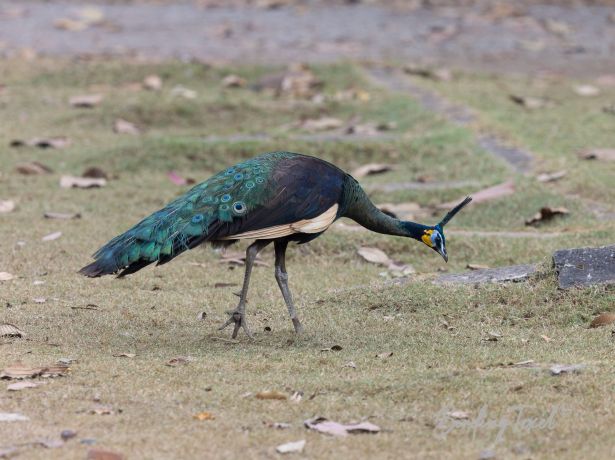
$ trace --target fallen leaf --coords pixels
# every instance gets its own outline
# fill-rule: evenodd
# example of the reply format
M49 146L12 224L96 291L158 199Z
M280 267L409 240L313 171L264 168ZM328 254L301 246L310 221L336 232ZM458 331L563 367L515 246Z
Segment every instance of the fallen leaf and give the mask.
M560 171L549 173L543 173L538 175L537 178L538 181L544 183L553 182L559 180L567 175L567 171L563 170Z
M275 390L271 391L267 390L268 391L263 391L258 393L255 395L256 399L265 400L284 400L288 399L288 395L284 393Z
M6 323L2 323L0 326L0 337L21 338L26 335L20 329L15 326L11 324Z
M116 357L133 358L137 355L134 353L118 353L120 354L115 354L112 356Z
M12 200L0 200L0 213L8 213L14 211L15 207L15 202Z
M195 359L191 357L178 356L180 357L174 357L164 364L171 367L175 367L181 365L186 365Z
M319 432L335 436L345 436L350 433L377 433L381 430L379 427L369 422L364 422L356 424L350 424L346 425L338 423L339 422L330 421L323 417L315 417L304 422L304 424L308 429L312 429Z
M461 420L469 419L470 415L468 412L462 411L453 411L446 413L449 417L454 419Z
M579 155L582 159L591 160L611 161L615 161L615 149L608 148L603 149L591 149L585 150L580 152Z
M171 90L170 94L173 96L182 97L186 99L194 99L198 96L197 95L196 91L187 88L180 85L178 85L171 89Z
M69 99L69 104L74 107L79 108L92 108L100 104L103 99L103 95L99 94L93 94L89 95L84 95L74 96Z
M334 345L332 346L327 348L323 348L319 350L322 352L336 351L340 351L344 348L342 346L338 345Z
M615 322L615 314L613 313L602 313L594 318L590 324L589 328L595 328L600 327L611 324L611 323Z
M379 174L393 170L395 166L388 164L375 163L371 163L362 166L352 171L351 175L356 178L366 177L364 176Z
M109 405L104 405L101 404L97 405L89 411L90 414L95 415L113 415L115 412L113 408Z
M200 421L204 421L215 420L215 417L212 413L208 412L200 412L200 413L193 415L193 418Z
M81 188L85 189L103 187L107 185L107 180L103 178L77 177L65 175L60 178L60 187L65 188Z
M488 332L488 337L483 339L485 341L492 341L494 342L499 340L502 336L502 335L496 332L492 331Z
M217 282L214 284L214 288L221 288L238 286L238 284L236 283L218 282Z
M155 91L160 90L162 87L163 82L160 76L153 74L144 78L143 83L144 88L148 90Z
M476 264L468 263L465 267L471 270L481 270L488 269L489 267L489 266L481 264Z
M306 442L305 440L302 440L294 442L290 442L276 446L276 451L281 454L294 453L298 453L302 452L305 446Z
M545 335L541 335L540 337L546 342L551 342L552 339L549 337Z
M542 98L529 96L509 95L510 99L517 104L529 109L533 110L543 108L548 105L548 100Z
M537 365L534 360L529 359L531 360L526 360L517 362L515 363L511 363L511 366L514 367L537 367Z
M263 422L267 427L277 429L287 429L291 427L291 425L290 423L280 422L270 422L272 423Z
M453 76L451 71L447 68L431 68L413 65L406 65L403 69L405 73L411 75L433 80L438 81L450 81Z
M106 180L110 179L107 173L101 168L96 166L92 166L85 169L81 176L81 177L86 178L95 178L99 179L101 178Z
M57 136L59 137L41 138L34 138L24 141L25 140L16 139L10 142L10 147L22 147L26 146L31 147L37 147L43 149L60 149L65 148L71 145L71 140L64 136Z
M16 382L8 385L7 388L8 391L18 391L29 388L34 388L38 386L39 386L39 384L34 382L28 381L19 381L21 382Z
M130 122L123 119L117 119L114 123L113 130L115 133L122 134L138 135L140 132L139 128L134 124Z
M28 421L29 419L28 417L18 413L6 413L0 412L0 422L7 422L24 421Z
M369 101L371 97L369 92L361 89L352 88L344 90L338 91L333 95L333 100L338 101L342 101L357 100L363 102Z
M344 367L348 367L354 369L356 369L357 368L356 364L352 361L349 361L342 366Z
M41 304L46 303L46 301L47 299L43 297L37 297L32 299L34 303Z
M245 79L236 75L232 74L228 75L222 79L222 83L224 87L232 88L236 88L245 87L247 83Z
M17 164L15 169L19 174L26 175L38 175L47 174L53 172L52 169L41 163L34 161L30 162Z
M97 449L92 449L88 451L86 459L89 460L124 460L125 456L121 454L110 451L103 450Z
M64 220L77 219L81 218L81 214L79 213L67 213L49 212L45 212L44 214L44 218L51 219L57 219Z
M317 119L308 119L301 123L300 128L311 132L332 130L343 127L343 122L339 119L331 117L322 117Z
M394 122L386 123L378 123L368 122L366 123L360 123L348 125L345 129L345 133L351 135L374 136L379 134L379 132L388 130L395 129L396 125Z
M389 266L393 262L385 252L381 250L376 248L366 247L362 247L357 250L358 255L368 262L380 265Z
M550 369L551 375L555 376L567 373L580 373L586 366L583 364L575 364L569 365L555 364Z
M591 97L596 96L600 94L600 89L592 85L578 85L574 87L574 92L578 95L586 97Z
M531 218L526 220L525 223L527 225L534 225L545 221L550 220L554 217L560 215L565 215L569 214L569 210L563 207L554 208L550 207L544 207Z
M476 204L489 201L514 194L515 190L514 182L508 180L507 182L481 190L472 194L472 203ZM457 205L462 200L457 200L437 205L437 209L450 209Z
M393 354L393 352L383 352L376 355L376 357L380 359L386 359L392 356Z
M60 364L56 364L48 366L38 367L32 367L26 366L20 363L15 364L7 367L0 372L0 379L22 379L27 378L42 377L46 378L64 376L69 373L70 369L67 365Z
M301 402L302 399L304 394L303 391L294 391L292 395L290 396L289 400L294 403L298 403Z
M0 272L0 281L9 281L14 279L16 277L10 273L6 272Z
M62 236L62 232L61 231L57 231L52 233L51 233L44 236L41 240L44 241L52 241L57 239L61 237Z

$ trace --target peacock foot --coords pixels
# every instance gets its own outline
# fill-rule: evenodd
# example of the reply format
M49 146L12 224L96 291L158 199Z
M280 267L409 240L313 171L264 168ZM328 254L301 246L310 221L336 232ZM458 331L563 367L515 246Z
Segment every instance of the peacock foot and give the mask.
M238 307L238 309L231 311L226 312L230 315L228 320L221 326L219 327L219 331L224 329L231 324L234 324L234 330L233 328L232 338L235 339L236 338L240 328L243 328L247 336L252 339L254 338L248 326L244 311L241 311Z

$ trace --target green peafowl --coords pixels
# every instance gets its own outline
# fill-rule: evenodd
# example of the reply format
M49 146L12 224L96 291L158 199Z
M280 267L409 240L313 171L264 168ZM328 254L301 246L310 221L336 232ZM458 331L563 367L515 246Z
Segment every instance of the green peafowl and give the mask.
M330 163L314 157L288 152L271 152L237 164L201 183L119 236L115 237L94 254L95 261L79 270L81 274L92 277L118 273L120 277L133 273L152 263L164 264L186 250L191 249L205 242L225 246L242 239L256 240L246 249L245 274L238 305L220 330L234 323L233 339L241 328L251 337L245 312L249 281L256 256L265 247L273 242L275 253L275 276L285 302L296 332L300 333L303 329L296 312L288 282L285 259L288 242L306 243L318 237L339 217L348 217L370 230L386 234L413 238L422 242L448 260L443 227L472 199L468 197L448 213L441 222L434 226L399 220L380 211L370 200L357 181L350 175Z

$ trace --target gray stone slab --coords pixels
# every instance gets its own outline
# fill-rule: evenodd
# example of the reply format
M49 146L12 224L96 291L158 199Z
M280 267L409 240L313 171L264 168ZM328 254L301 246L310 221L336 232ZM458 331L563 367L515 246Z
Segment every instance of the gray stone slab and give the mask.
M441 275L433 281L436 284L470 284L496 282L518 282L526 280L532 274L536 271L536 266L532 264L519 265L487 269L471 271L457 274L447 274Z
M562 250L556 251L553 255L553 260L560 288L565 289L577 286L586 286L605 283L615 283L615 245L595 248L582 248Z

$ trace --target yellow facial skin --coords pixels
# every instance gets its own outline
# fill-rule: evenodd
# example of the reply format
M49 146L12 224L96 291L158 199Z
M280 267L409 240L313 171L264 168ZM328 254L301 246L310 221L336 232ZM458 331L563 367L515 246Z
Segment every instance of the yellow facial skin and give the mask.
M433 230L429 229L431 230L425 230L425 231L421 238L424 243L431 248L433 245L431 239L431 235L433 234Z

